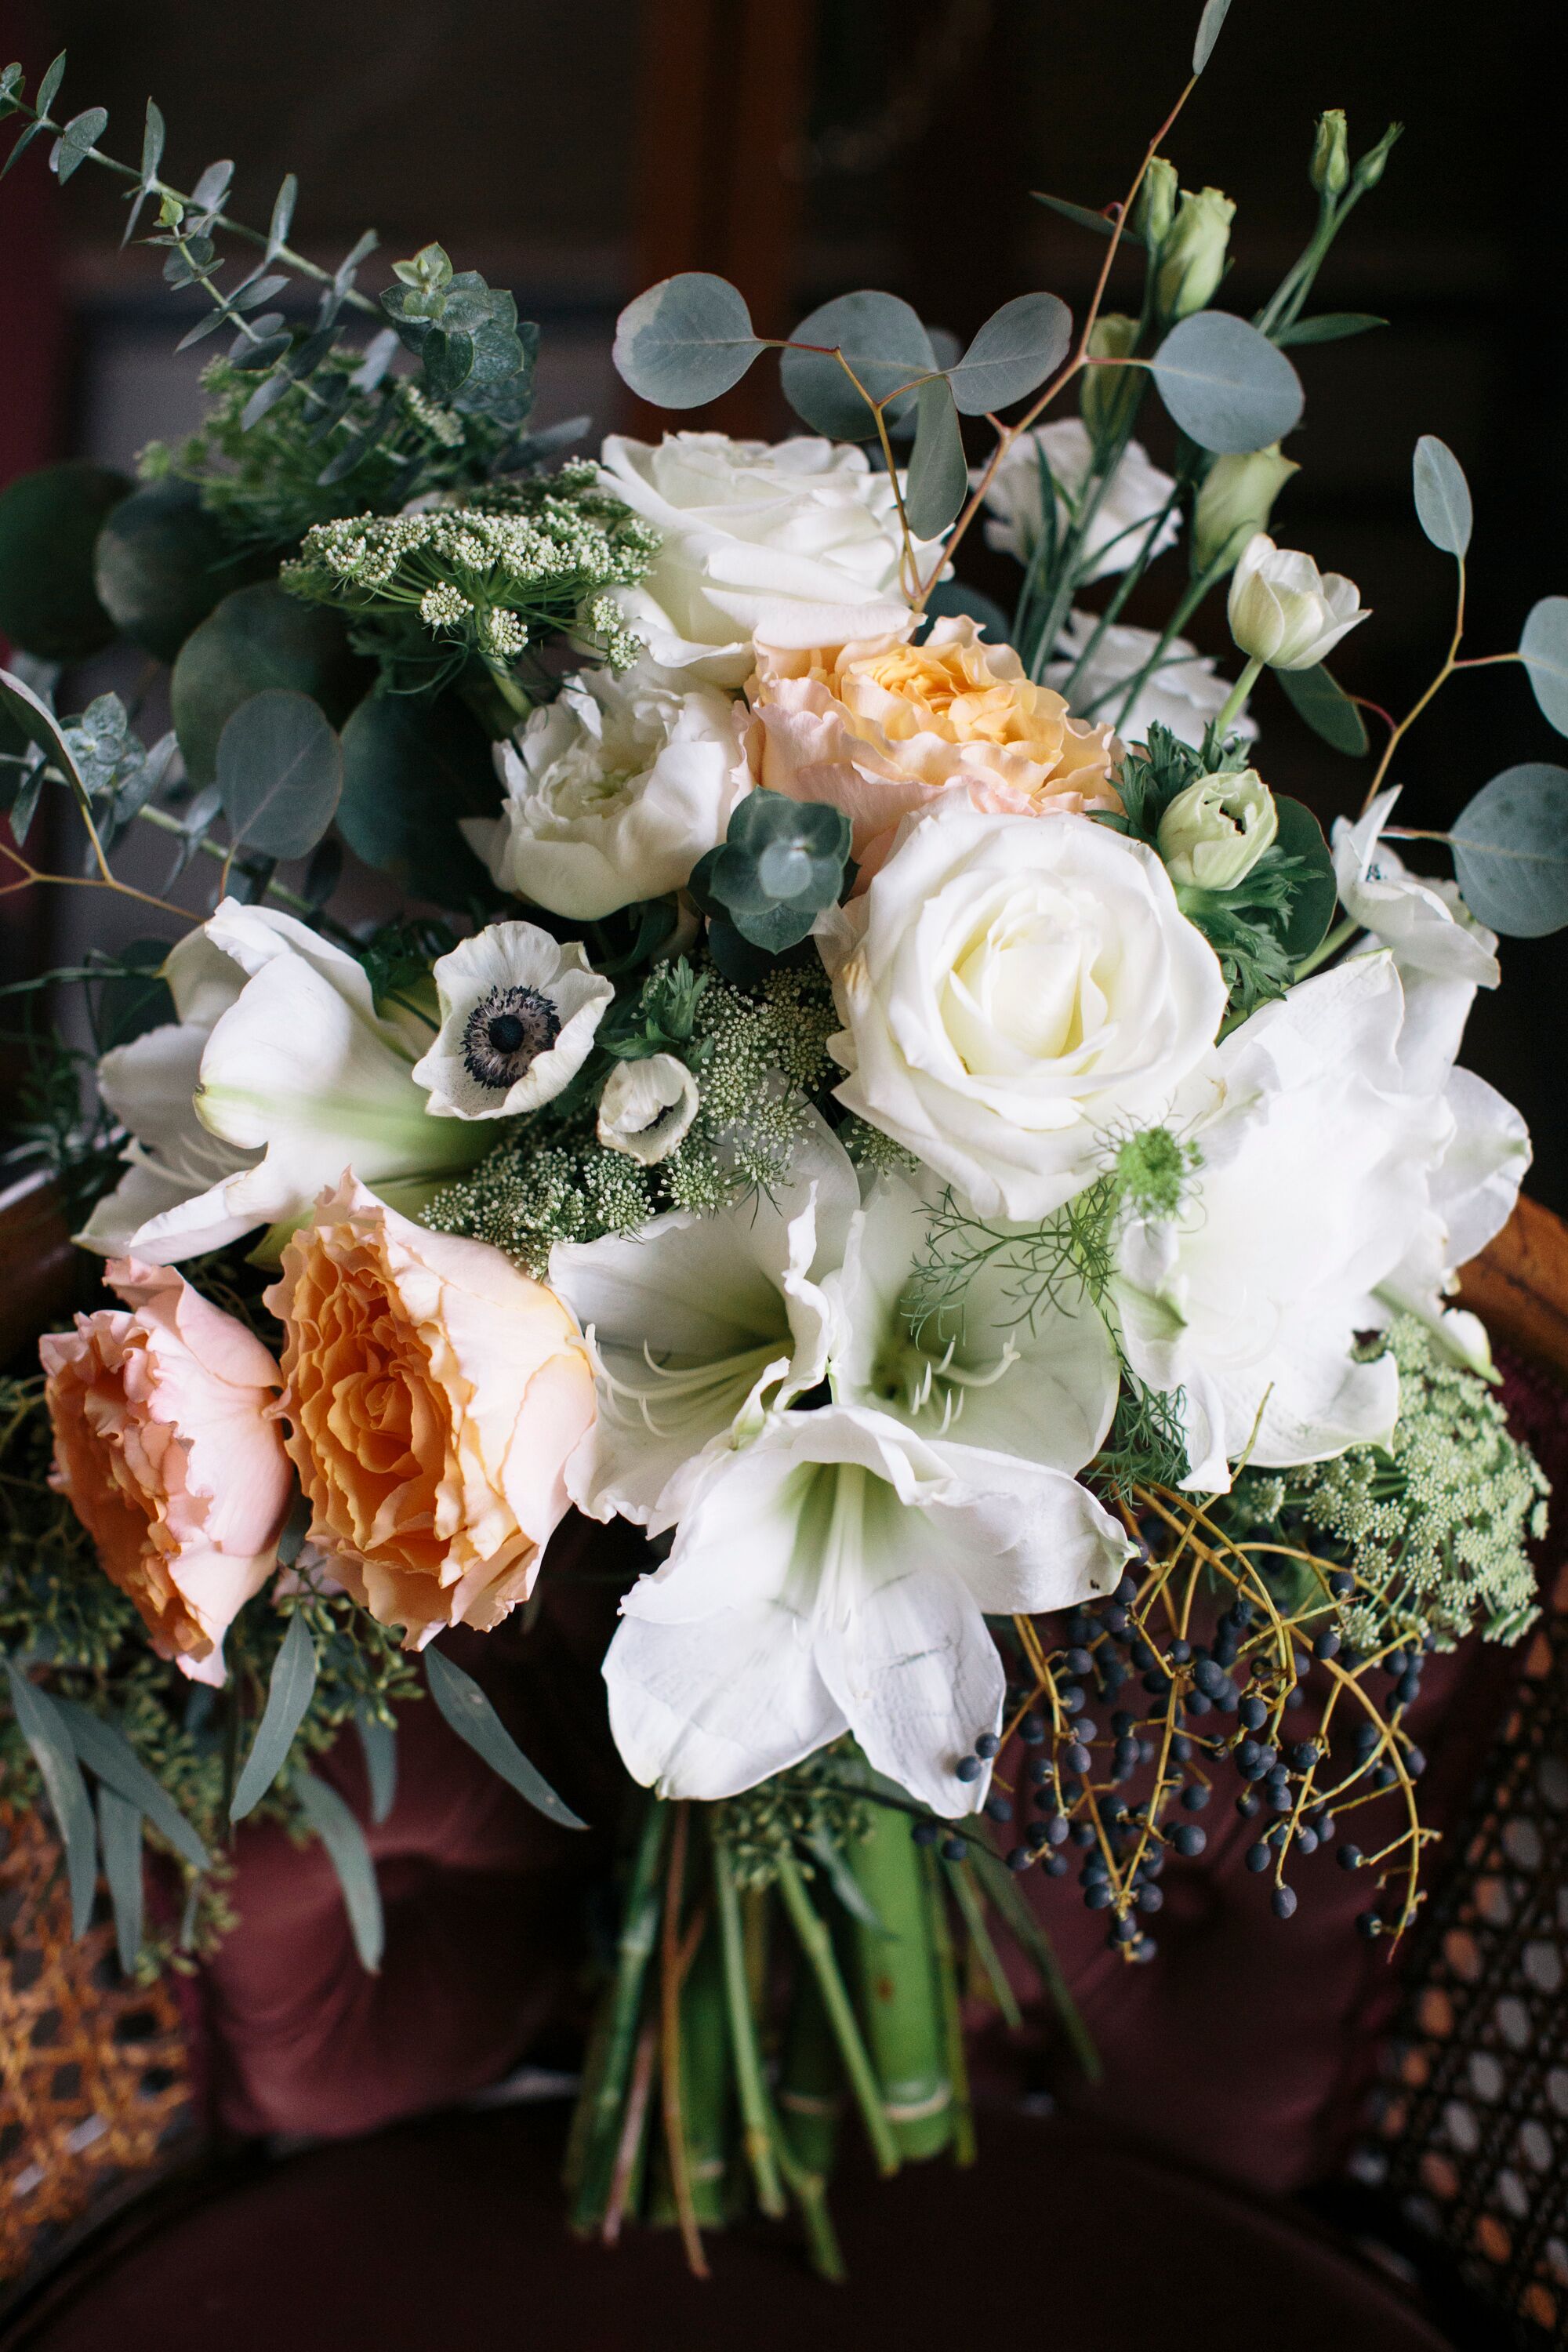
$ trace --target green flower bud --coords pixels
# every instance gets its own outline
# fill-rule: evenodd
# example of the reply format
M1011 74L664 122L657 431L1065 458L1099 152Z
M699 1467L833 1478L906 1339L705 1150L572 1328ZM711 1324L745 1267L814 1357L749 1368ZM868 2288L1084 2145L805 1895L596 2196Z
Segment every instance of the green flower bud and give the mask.
M1326 110L1319 119L1310 175L1312 186L1321 193L1338 197L1349 183L1350 170L1347 120L1343 110L1333 109Z
M1249 541L1237 557L1229 592L1227 615L1233 639L1246 656L1279 669L1304 669L1321 662L1350 629L1368 615L1354 583L1342 574L1323 574L1304 551L1278 549L1267 534L1259 532Z
M1199 193L1184 192L1174 225L1162 247L1156 278L1156 304L1163 320L1171 325L1206 306L1221 281L1235 204L1217 188L1206 187Z
M1079 405L1082 418L1097 443L1105 443L1123 429L1138 399L1140 370L1086 367L1080 376ZM1091 356L1123 357L1131 352L1138 338L1139 321L1123 314L1103 313L1094 322L1088 349Z
M1274 797L1255 771L1249 770L1205 776L1177 794L1165 810L1158 829L1158 849L1175 885L1223 891L1237 887L1278 836L1279 819Z
M1376 186L1381 180L1392 148L1402 134L1404 125L1395 122L1390 126L1377 144L1362 158L1355 167L1352 177L1354 189L1358 194Z
M1194 561L1196 572L1233 565L1251 538L1268 528L1272 505L1284 484L1300 467L1282 457L1278 443L1268 448L1243 456L1222 456L1215 461L1199 493L1194 517Z
M1169 234L1175 215L1179 186L1176 167L1163 157L1155 157L1148 165L1130 217L1129 227L1156 254Z

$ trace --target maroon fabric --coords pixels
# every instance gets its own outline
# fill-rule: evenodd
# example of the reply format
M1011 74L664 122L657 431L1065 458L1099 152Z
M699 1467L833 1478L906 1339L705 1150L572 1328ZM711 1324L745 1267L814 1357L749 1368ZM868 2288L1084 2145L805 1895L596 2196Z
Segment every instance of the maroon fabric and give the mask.
M5 361L0 372L0 485L58 455L58 398L63 338L58 266L58 191L47 170L49 140L40 137L0 188L0 320ZM24 0L0 0L0 66L19 59L26 68L29 91L34 90L51 56L37 9ZM24 126L12 117L0 125L0 148L8 152Z
M558 2182L561 2116L535 2109L442 2117L348 2147L318 2151L217 2189L184 2216L150 2215L3 2338L7 2352L275 2351L395 2352L516 2344L544 2352L684 2352L702 2345L760 2352L1040 2343L1058 2352L1140 2352L1191 2335L1209 2352L1312 2352L1376 2345L1381 2352L1441 2352L1446 2340L1389 2284L1296 2216L1251 2201L1081 2126L1005 2114L981 2116L979 2168L963 2174L941 2162L910 2168L889 2183L851 2175L834 2196L849 2283L830 2288L805 2270L788 2230L745 2226L710 2240L710 2280L690 2278L673 2234L628 2231L615 2252L569 2237Z

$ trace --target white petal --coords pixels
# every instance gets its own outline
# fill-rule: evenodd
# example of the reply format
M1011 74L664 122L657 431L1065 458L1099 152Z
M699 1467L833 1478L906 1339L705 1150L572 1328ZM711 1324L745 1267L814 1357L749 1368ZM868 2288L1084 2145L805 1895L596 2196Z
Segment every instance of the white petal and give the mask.
M668 1798L710 1801L740 1792L798 1762L843 1732L847 1720L825 1685L809 1647L799 1639L795 1620L779 1609L763 1608L713 1616L695 1623L623 1622L611 1643L604 1665L613 1737L632 1778Z

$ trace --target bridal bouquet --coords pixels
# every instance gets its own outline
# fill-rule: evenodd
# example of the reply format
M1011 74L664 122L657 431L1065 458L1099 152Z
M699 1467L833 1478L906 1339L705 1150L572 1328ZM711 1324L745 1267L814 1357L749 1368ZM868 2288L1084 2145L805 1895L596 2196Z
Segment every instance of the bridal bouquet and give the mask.
M647 1533L603 1669L629 1795L620 1910L568 2163L574 2221L612 2239L631 2212L676 2220L688 2247L746 2200L800 2213L820 2267L837 2262L824 2193L842 2108L881 2164L973 2147L962 2030L967 1995L1019 2018L1005 1944L1073 2017L1026 1882L1068 1876L1130 1962L1152 1958L1166 1862L1195 1863L1216 1792L1258 1823L1252 1859L1282 1919L1317 1850L1368 1873L1367 1934L1396 1936L1419 1902L1421 1758L1405 1725L1428 1651L1529 1624L1544 1483L1493 1402L1486 1333L1452 1298L1456 1270L1506 1223L1530 1152L1519 1115L1457 1058L1474 992L1499 984L1498 940L1564 921L1566 772L1533 762L1487 782L1446 836L1400 824L1399 747L1436 690L1462 671L1470 494L1442 442L1415 446L1415 515L1457 581L1454 636L1430 690L1398 721L1341 689L1326 662L1368 618L1353 584L1268 535L1304 394L1291 353L1380 323L1311 307L1317 276L1396 135L1353 160L1342 114L1317 126L1305 249L1254 319L1218 308L1235 205L1215 187L1184 192L1156 135L1125 199L1099 212L1047 198L1103 246L1087 314L1026 292L961 342L886 292L830 300L775 343L718 278L669 278L623 312L616 361L642 400L677 411L715 399L772 348L801 432L774 445L679 429L653 441L530 425L537 329L433 245L364 291L374 236L329 270L292 247L293 180L261 232L228 216L229 164L172 186L153 105L138 164L106 152L104 110L58 107L63 61L0 96L62 180L100 166L213 336L207 421L128 480L82 463L45 468L0 495L6 888L57 883L139 905L149 935L26 985L83 993L90 1050L38 1025L22 1148L54 1176L105 1289L4 1393L6 1771L48 1799L81 1920L102 1866L128 1969L200 1950L226 1924L219 1838L258 1806L327 1844L367 1966L381 1949L375 1880L360 1822L314 1762L354 1724L379 1813L393 1801L396 1708L420 1692L536 1806L575 1825L440 1637L525 1612L568 1510ZM1348 763L1331 833L1268 783L1269 733L1304 723ZM1568 732L1568 598L1531 612L1517 656L1549 721ZM963 583L975 530L1020 568L1011 616ZM118 643L151 658L110 682L78 709L77 666ZM1219 667L1181 632L1222 595L1235 655ZM1147 572L1172 583L1158 634L1119 617ZM143 1916L142 1840L186 1901ZM1403 839L1446 843L1456 880L1406 868ZM205 919L169 892L216 867ZM1226 2L1209 0L1194 64L1205 69Z

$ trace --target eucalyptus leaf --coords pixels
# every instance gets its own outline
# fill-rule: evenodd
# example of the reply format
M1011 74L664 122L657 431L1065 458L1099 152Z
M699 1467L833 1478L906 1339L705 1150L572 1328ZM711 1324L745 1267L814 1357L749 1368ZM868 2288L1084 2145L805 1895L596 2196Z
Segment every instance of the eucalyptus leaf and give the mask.
M1163 404L1178 426L1203 448L1220 454L1245 455L1273 445L1297 425L1304 404L1301 384L1291 363L1261 331L1239 318L1219 310L1200 310L1175 325L1149 362Z
M566 1829L582 1830L587 1826L566 1806L512 1740L491 1703L477 1683L433 1643L423 1653L428 1685L437 1706L451 1728L502 1779L545 1817Z
M84 1704L61 1697L53 1702L65 1721L76 1755L98 1778L148 1821L178 1855L198 1872L209 1866L210 1857L204 1843L161 1782L139 1759L119 1728Z
M973 618L995 645L1008 643L1012 628L1007 615L994 599L965 583L954 580L938 580L926 598L925 614L928 622L945 617L961 615Z
M162 970L174 944L166 939L146 938L131 941L116 954L117 969L108 972L98 985L91 1009L94 1042L100 1053L125 1044L156 1027L176 1023L179 1015Z
M0 494L0 633L17 647L44 659L61 662L80 660L106 646L115 635L114 624L99 601L94 583L94 549L103 520L131 492L133 485L117 471L75 459L16 477Z
M397 1738L395 1727L385 1722L363 1705L356 1712L354 1719L365 1767L373 1822L380 1826L390 1815L395 1798L397 1783Z
M441 907L460 908L494 899L493 886L484 866L458 830L460 819L495 817L501 797L489 740L463 703L451 694L435 698L373 693L352 713L342 733L343 784L338 809L338 828L356 856Z
M170 685L171 711L190 782L198 790L216 780L218 742L226 721L244 701L268 688L284 687L312 697L333 727L342 724L372 681L373 667L352 653L343 622L337 613L301 602L270 580L231 590L186 639L175 662Z
M336 813L342 784L343 764L340 741L318 705L308 694L276 687L249 697L227 719L218 741L216 779L234 840L277 860L307 856L328 830Z
M876 419L869 401L888 400L916 378L935 373L937 362L929 334L914 310L899 297L866 289L834 299L812 312L795 328L790 344L818 346L817 350L786 348L781 359L781 385L794 411L814 430L835 439L862 441L876 436ZM884 414L891 425L915 415L913 390L892 401ZM858 389L845 363L865 391Z
M68 180L84 161L107 126L109 116L107 108L97 106L85 110L67 124L51 155L51 166L62 184Z
M313 1695L318 1673L317 1649L302 1612L293 1613L271 1669L268 1701L230 1805L230 1820L236 1822L245 1818L268 1791L281 1770Z
M1279 345L1320 344L1345 339L1387 324L1387 320L1373 314L1342 312L1318 314L1271 331L1270 339Z
M1194 43L1192 69L1194 77L1201 75L1209 62L1228 13L1231 0L1205 0Z
M1417 442L1413 461L1413 487L1417 517L1427 538L1435 546L1462 561L1468 548L1474 521L1471 497L1464 470L1447 446L1436 436L1423 435Z
M635 299L619 315L613 352L614 363L625 382L641 397L661 407L678 408L699 405L716 398L741 380L764 346L754 334L745 299L728 280L707 272L688 272L662 280Z
M47 69L39 84L36 100L36 113L47 117L62 83L67 59L67 52L62 51L54 59Z
M1008 406L1036 390L1052 375L1068 354L1073 318L1066 304L1049 292L1018 296L1001 306L982 326L948 379L956 407L964 415L982 415Z
M1318 819L1301 803L1285 795L1275 795L1279 827L1275 845L1279 852L1302 861L1310 872L1299 884L1280 943L1289 958L1295 963L1314 952L1329 931L1337 904L1337 887L1331 855Z
M276 258L286 244L290 231L298 195L299 183L294 173L288 173L280 184L271 212L265 258L269 262Z
M89 1924L97 1877L97 1842L93 1813L68 1730L55 1702L26 1677L10 1658L4 1661L16 1722L37 1767L65 1851L71 1903L73 1937L81 1937Z
M1359 707L1344 692L1321 663L1301 670L1277 670L1274 675L1301 719L1327 744L1348 756L1363 756L1370 747L1367 732Z
M191 193L189 218L194 215L196 226L205 229L226 199L232 183L235 166L231 159L221 159L205 168Z
M1568 771L1549 763L1527 762L1509 768L1487 783L1455 821L1449 834L1457 877L1466 903L1479 919L1505 937L1542 937L1568 924Z
M936 540L954 520L968 492L968 471L957 412L947 379L937 375L921 385L916 403L917 426L905 489L905 508L910 529L921 540Z
M165 125L161 111L150 98L146 107L139 180L135 190L131 193L131 206L121 241L122 247L130 242L148 196L155 187L165 141Z
M1553 596L1542 599L1531 608L1521 634L1519 649L1540 709L1552 726L1560 733L1568 734L1568 597Z
M356 1950L363 1967L371 1974L378 1972L384 1948L384 1919L374 1861L361 1828L353 1812L337 1790L302 1768L295 1772L292 1784L303 1812L323 1845L338 1878Z
M116 1934L117 1955L122 1974L128 1978L134 1973L143 1937L143 1892L142 1818L138 1809L105 1783L97 1790L98 1831L104 1874L110 1895Z
M1106 237L1113 234L1117 224L1104 214L1043 192L1033 191L1034 199L1077 225ZM1122 226L1121 242L1142 249L1145 241L1129 226Z
M12 673L0 668L0 709L4 709L26 740L37 746L49 762L79 795L85 796L85 786L55 714L24 680Z
M237 566L221 527L203 505L198 486L173 476L143 485L110 509L99 532L94 551L94 583L99 600L121 634L161 660L173 663L185 639L246 575L247 566Z

